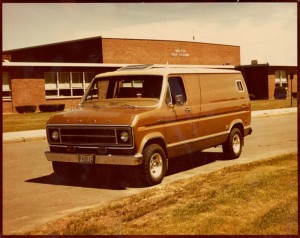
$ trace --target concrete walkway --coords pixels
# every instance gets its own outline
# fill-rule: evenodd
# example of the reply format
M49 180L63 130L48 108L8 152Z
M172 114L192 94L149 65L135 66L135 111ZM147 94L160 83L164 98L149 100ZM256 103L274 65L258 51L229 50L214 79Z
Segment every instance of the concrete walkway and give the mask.
M41 129L39 130L33 130L25 131L11 132L3 133L3 143L18 142L22 142L36 140L45 140L46 138L46 131L45 129Z
M46 131L45 129L41 129L39 130L21 131L17 132L13 132L3 133L3 143L19 142L23 142L37 140L46 140ZM288 114L293 113L297 113L297 107L292 107L294 108L275 109L271 110L266 110L252 111L252 116L253 118L262 117L267 117L271 116Z

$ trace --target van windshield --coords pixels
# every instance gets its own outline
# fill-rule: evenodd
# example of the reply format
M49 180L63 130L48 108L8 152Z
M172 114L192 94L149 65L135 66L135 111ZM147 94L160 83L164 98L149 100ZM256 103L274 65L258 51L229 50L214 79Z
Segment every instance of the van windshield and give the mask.
M125 107L142 107L155 106L159 102L162 86L163 77L154 75L127 75L125 76L118 76L98 78L94 79L91 84L89 88L85 94L81 102L81 106L91 107L119 107L117 106Z

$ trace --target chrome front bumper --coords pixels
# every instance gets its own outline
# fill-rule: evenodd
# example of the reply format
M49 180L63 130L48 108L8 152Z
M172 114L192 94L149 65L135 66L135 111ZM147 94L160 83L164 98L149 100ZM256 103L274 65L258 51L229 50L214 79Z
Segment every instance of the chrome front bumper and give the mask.
M132 156L111 155L94 155L95 159L94 160L94 164L98 164L117 165L140 165L142 162L143 157L141 154L137 154ZM79 163L79 156L80 155L76 154L56 153L48 151L44 153L48 161L69 162L75 163Z

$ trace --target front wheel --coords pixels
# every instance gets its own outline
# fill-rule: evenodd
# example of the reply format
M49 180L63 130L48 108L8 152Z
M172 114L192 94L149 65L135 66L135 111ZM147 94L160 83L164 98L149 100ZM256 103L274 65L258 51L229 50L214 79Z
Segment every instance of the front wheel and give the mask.
M165 175L166 171L166 156L165 152L161 146L157 144L151 144L144 149L143 154L144 160L142 164L142 168L141 168L146 185L152 186L161 183Z
M242 140L243 140L241 132L238 128L233 128L231 131L229 136L225 143L221 146L223 146L223 151L225 155L228 159L235 159L239 157L242 151Z

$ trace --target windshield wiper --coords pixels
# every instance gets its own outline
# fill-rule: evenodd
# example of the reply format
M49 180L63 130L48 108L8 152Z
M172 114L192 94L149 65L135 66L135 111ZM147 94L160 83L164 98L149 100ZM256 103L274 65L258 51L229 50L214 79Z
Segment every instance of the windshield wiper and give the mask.
M84 101L81 105L87 103L88 104L92 104L92 107L95 108L101 109L104 107L95 103L97 102L88 101Z
M98 105L95 103L93 103L93 108L95 108L102 109L103 107L104 106Z

